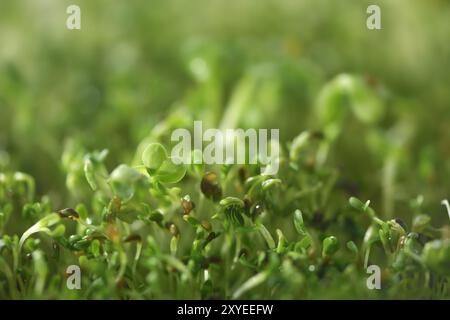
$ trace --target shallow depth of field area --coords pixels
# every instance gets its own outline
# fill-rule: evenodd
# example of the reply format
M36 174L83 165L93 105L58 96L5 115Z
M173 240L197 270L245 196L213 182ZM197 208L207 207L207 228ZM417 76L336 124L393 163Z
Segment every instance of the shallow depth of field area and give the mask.
M0 6L0 299L450 299L450 213L445 201L450 195L450 4L446 1L275 0L179 1L80 1L82 30L66 29L66 8L74 2L63 0L3 1ZM177 127L192 130L195 119L210 128L279 128L280 168L276 175L262 176L260 165L174 165L170 162L171 134ZM366 29L366 6L376 2L382 9L382 30ZM368 267L379 266L381 289L367 287ZM80 289L71 287L70 265L81 268Z

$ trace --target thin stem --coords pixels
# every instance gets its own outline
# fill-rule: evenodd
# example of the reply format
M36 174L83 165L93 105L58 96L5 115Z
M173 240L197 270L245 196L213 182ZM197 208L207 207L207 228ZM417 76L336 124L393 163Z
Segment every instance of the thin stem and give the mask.
M450 220L450 205L448 200L446 199L442 201L441 204L446 207L446 209Z

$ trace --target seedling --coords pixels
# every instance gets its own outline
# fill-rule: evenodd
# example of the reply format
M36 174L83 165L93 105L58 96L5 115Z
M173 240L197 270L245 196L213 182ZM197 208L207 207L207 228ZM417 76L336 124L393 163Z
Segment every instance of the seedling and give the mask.
M121 163L116 159L131 159L130 155L117 149L87 152L81 143L70 143L62 158L67 187L56 200L57 209L48 196L37 198L34 178L11 170L0 173L0 298L127 299L235 299L322 298L328 296L343 298L450 298L448 289L450 257L447 227L433 228L434 213L427 210L428 197L422 196L409 200L406 189L402 194L392 194L400 149L377 129L385 110L379 98L361 78L342 74L321 91L316 110L321 131L302 131L292 142L278 144L277 170L268 175L261 171L263 163L202 163L204 153L197 148L187 155L192 162L187 164L172 154L169 139L173 130L186 125L191 115L175 113L154 128L150 135L139 146L135 159L129 163ZM344 140L345 122L349 115L372 132L366 136L371 145L369 154L384 167L385 176L379 184L355 183L360 177L351 175L333 162L333 148ZM262 79L249 75L235 94L231 109L240 114L247 107L242 101L265 92L256 89ZM365 285L367 266L380 265L384 286L379 292L371 292ZM82 273L80 290L66 290L64 280L67 266L78 264ZM237 126L236 114L227 112L223 125ZM384 208L395 208L399 201L402 205L397 208L402 218L392 216ZM356 194L370 195L372 201L357 199ZM450 205L445 199L442 203L450 215ZM278 92L263 80L264 87ZM263 95L258 101L264 102L267 97Z

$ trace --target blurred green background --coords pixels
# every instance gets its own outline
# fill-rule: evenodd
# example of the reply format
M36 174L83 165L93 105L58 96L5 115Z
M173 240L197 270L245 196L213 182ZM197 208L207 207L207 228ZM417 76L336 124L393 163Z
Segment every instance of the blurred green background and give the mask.
M72 200L65 187L66 177L60 158L69 144L81 145L87 150L109 148L108 163L111 169L118 163L131 161L140 142L147 137L157 123L181 109L193 119L203 120L212 126L219 126L226 109L246 89L245 112L239 115L236 126L278 128L284 144L304 130L322 130L315 108L321 89L338 74L347 73L363 77L377 92L383 101L384 113L376 128L398 144L402 155L396 172L395 210L402 211L402 203L422 193L431 212L444 212L439 201L449 196L450 184L450 27L450 2L442 0L415 1L405 0L385 1L287 0L168 1L132 0L124 1L0 0L0 170L19 170L35 176L39 194L49 194L58 206ZM368 126L350 115L327 160L342 171L342 175L358 185L363 198L371 198L376 205L381 202L383 187L382 161L371 152L363 135ZM366 29L366 9L369 4L378 4L382 11L382 31ZM66 7L74 3L81 7L81 30L67 30L66 25ZM398 122L406 129L408 139L398 138Z

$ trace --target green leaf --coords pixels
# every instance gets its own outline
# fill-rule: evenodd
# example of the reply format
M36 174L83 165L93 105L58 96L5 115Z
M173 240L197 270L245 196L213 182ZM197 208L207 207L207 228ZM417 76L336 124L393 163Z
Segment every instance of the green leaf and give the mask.
M138 218L139 213L133 208L129 208L126 207L122 208L117 216L117 218L118 218L123 221L130 224L137 220Z
M359 78L354 78L352 83L351 92L351 107L354 114L360 121L365 123L372 124L377 122L383 117L384 113L384 106L381 100L375 93L372 89L367 86L363 79Z
M152 143L147 146L142 155L142 161L144 165L148 170L150 174L151 174L158 170L168 159L167 151L162 144L158 143Z
M304 235L307 233L305 228L303 218L302 213L298 208L294 213L294 225L296 230L300 235Z
M291 145L290 148L289 156L292 161L295 161L299 159L301 154L303 150L307 145L309 141L311 136L310 132L306 131L301 133L293 140Z
M165 160L159 168L154 176L159 182L171 184L172 183L176 183L182 180L186 173L187 169L185 165L181 163L176 165L173 161L173 158L168 158L170 159Z
M269 276L269 272L267 270L262 272L261 272L252 277L242 284L234 293L232 297L233 299L237 299L241 297L244 293L258 286L264 282L266 281Z
M312 240L310 236L308 235L307 235L304 237L299 241L295 244L295 251L300 252L302 252L308 249L312 244Z
M322 255L323 257L332 256L334 253L338 251L339 247L339 242L337 238L333 236L329 236L323 240L323 244Z
M94 240L93 240L90 246L91 251L95 258L100 256L100 241L96 239Z
M278 253L280 254L284 252L286 245L287 241L286 238L283 233L280 229L277 229L276 232L278 236L277 254Z
M170 250L171 254L175 256L177 251L178 247L179 238L176 236L172 236L170 243Z
M116 194L124 201L127 201L133 197L135 190L135 183L141 178L141 174L136 170L132 168L125 165L120 165L110 174L110 180L111 186Z
M358 254L358 249L356 245L353 241L348 241L346 245L348 249L356 255Z
M274 187L278 185L281 185L282 183L280 179L268 179L262 183L262 189L266 191L267 190L272 189L270 188Z
M48 215L40 220L35 224L25 231L20 239L19 244L19 249L23 246L24 242L33 234L39 232L44 232L50 235L51 235L52 231L48 228L54 225L60 221L60 217L58 213L53 213L49 215ZM61 228L60 230L56 233L60 233Z
M370 202L370 200L369 200L365 203L362 202L362 201L355 197L351 197L349 200L349 204L354 208L363 212L365 212L369 206Z
M244 203L241 199L234 197L229 197L222 199L219 203L226 216L228 220L232 222L233 225L238 226L243 226L245 222L244 223L244 219L242 215L245 204Z
M234 197L226 197L219 202L220 205L224 207L231 206L237 206L241 208L244 208L245 204L244 203L241 199Z
M88 217L88 212L86 206L83 204L81 203L76 206L75 211L78 212L79 216L81 219L86 220Z
M381 241L383 245L384 249L386 253L390 253L392 251L391 248L389 239L390 237L390 231L383 228L381 229L379 229L378 234Z
M348 110L348 96L349 86L351 82L351 76L343 74L337 77L323 87L318 96L316 108L318 116L325 128L325 134L330 140L334 140L339 134L342 128L342 124Z
M98 187L95 178L95 171L93 163L92 162L89 158L85 160L84 165L84 171L86 179L91 188L95 191Z
M270 233L263 224L258 224L258 229L265 240L267 244L270 249L274 249L275 247L275 242L273 238Z
M193 226L195 226L195 227L200 225L202 223L199 220L189 215L183 215L183 219L187 222Z
M228 211L230 219L234 225L239 226L243 226L245 222L244 223L244 219L242 215L239 211L235 209L232 209Z
M65 226L63 224L59 224L50 234L50 236L54 238L58 238L63 236L65 232Z

